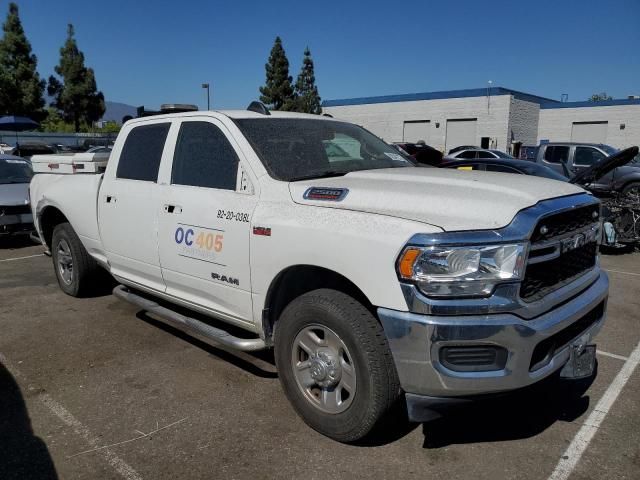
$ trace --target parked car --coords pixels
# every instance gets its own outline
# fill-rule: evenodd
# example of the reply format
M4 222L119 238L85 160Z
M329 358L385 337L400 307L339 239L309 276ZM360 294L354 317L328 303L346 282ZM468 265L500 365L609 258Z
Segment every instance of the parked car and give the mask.
M34 155L53 154L58 152L57 148L53 145L49 145L44 143L36 142L27 142L23 143L19 143L14 153L19 153L20 156L27 159Z
M467 146L461 146L455 147L449 150L448 155L464 150L473 150L481 148L477 146L471 146L465 145Z
M462 149L448 154L445 158L445 160L458 159L496 159L500 158L507 159L514 159L511 155L505 153L499 150L491 149L487 149L473 148L471 149Z
M33 221L29 197L29 184L33 175L30 164L26 159L12 155L0 154L0 235L23 233L29 233L33 231Z
M619 149L603 144L569 143L554 142L540 145L535 161L539 164L544 165L571 177L590 167L605 158L618 153ZM596 179L588 188L597 196L610 196L615 193L623 193L640 197L640 165L631 162L625 165L620 166Z
M86 150L86 153L109 153L112 151L112 147L100 146L95 146Z
M443 162L439 167L446 168L453 168L461 170L470 170L496 172L513 173L536 176L556 180L567 182L568 178L552 169L551 168L528 161L521 160L496 158L492 159L478 159L472 160L453 160Z
M31 198L39 237L51 252L54 270L61 289L72 297L86 294L99 267L107 269L121 284L113 294L196 336L242 350L273 349L282 388L298 414L313 428L337 441L356 441L367 435L403 396L411 421L431 420L435 407L522 388L556 374L573 379L595 375L595 336L604 323L609 280L597 261L600 201L572 184L541 178L417 167L402 154L360 126L322 116L270 111L256 102L246 111L214 111L156 115L129 120L120 131L104 174L81 173L89 169L70 169L68 174L38 173L31 182Z
M418 164L437 166L442 162L443 154L438 150L428 145L421 143L398 142L391 144L415 160Z

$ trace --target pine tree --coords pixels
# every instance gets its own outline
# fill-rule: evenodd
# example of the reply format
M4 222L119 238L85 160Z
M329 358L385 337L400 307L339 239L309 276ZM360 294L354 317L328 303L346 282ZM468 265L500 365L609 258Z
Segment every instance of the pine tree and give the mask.
M53 76L49 77L48 93L56 99L52 104L56 109L60 111L65 121L72 122L76 132L80 131L81 123L90 124L100 119L105 111L104 95L97 88L95 77L93 69L86 67L84 63L84 55L78 48L74 35L73 25L68 24L67 39L64 45L60 50L60 64L55 67L55 71L62 81Z
M321 114L321 101L315 81L314 65L309 48L307 47L304 52L303 64L295 85L295 92L296 110L300 112L316 114Z
M274 45L271 50L268 62L265 66L266 74L266 85L260 88L261 95L260 100L274 110L288 110L293 108L293 97L292 78L289 74L289 63L279 35L275 40Z
M36 69L37 65L37 57L32 54L31 45L26 36L19 17L18 6L14 3L10 3L8 16L3 26L3 37L0 41L0 115L17 115L26 116L36 120L42 120L46 115L44 108L45 102L43 96L45 82L40 77Z

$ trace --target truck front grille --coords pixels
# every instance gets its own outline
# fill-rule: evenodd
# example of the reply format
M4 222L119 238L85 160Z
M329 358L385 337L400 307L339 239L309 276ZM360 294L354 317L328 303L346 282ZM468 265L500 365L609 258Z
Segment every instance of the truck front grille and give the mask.
M10 215L27 214L31 214L31 209L29 205L20 205L4 206L0 205L0 216Z
M588 233L598 219L599 205L589 205L543 218L538 223L531 239L532 244L524 279L520 288L520 297L526 302L533 302L570 283L588 271L595 267L598 247L596 238L590 238ZM571 244L568 249L564 244L567 240Z

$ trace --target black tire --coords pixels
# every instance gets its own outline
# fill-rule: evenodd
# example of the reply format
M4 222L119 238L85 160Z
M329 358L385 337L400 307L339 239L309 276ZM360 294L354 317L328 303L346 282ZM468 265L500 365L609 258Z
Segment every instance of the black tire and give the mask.
M96 262L88 253L70 224L65 222L57 225L53 230L51 249L54 269L60 288L67 294L74 297L81 297L87 295L95 286L95 281L99 271L99 267ZM67 276L62 272L61 262L64 263L65 254L65 250L69 250L71 262L71 275Z
M318 289L305 294L295 299L286 307L275 326L275 359L284 392L298 414L309 426L321 433L340 442L353 442L363 439L382 421L387 413L396 403L401 394L398 377L390 350L382 327L372 313L359 302L346 294L331 289ZM326 413L311 401L297 382L294 364L294 343L298 335L317 325L325 327L337 335L345 346L355 371L355 392L346 410L336 413Z

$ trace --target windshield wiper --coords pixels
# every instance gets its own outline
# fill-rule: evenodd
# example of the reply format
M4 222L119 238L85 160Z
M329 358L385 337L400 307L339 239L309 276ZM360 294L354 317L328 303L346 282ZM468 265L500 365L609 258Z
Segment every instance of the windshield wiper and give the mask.
M311 173L306 175L298 176L288 179L288 181L292 182L304 180L326 178L343 176L351 172L347 171L328 170L319 172Z

